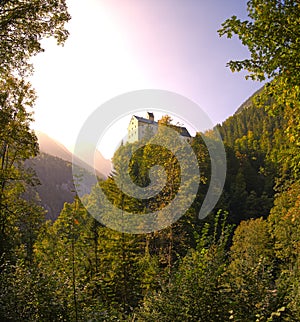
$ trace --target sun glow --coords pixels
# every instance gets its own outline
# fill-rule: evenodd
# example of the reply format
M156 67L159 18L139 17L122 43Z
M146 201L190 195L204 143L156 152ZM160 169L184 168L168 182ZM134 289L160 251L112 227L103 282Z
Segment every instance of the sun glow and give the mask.
M147 87L147 83L139 67L134 59L130 47L122 30L103 3L93 0L81 1L77 0L69 3L69 8L72 18L67 28L71 34L63 47L58 47L53 39L49 39L43 42L45 53L40 54L33 59L35 71L31 81L39 96L37 100L35 111L35 117L36 121L33 127L46 133L55 139L62 141L70 150L74 145L77 133L80 129L82 124L91 112L107 100L121 93Z
M171 91L187 97L197 103L214 121L220 122L233 112L245 98L250 96L260 85L247 82L242 75L232 75L225 65L234 53L236 57L244 57L245 49L239 43L219 39L217 32L221 22L237 7L236 1L232 0L225 3L194 1L187 2L168 0L163 1L103 0L67 0L70 14L72 18L66 27L71 34L63 47L58 47L53 39L43 40L45 51L32 59L36 71L30 80L38 95L35 111L33 128L44 132L70 149L74 147L77 136L83 124L93 111L109 100L124 93L144 89L158 89ZM113 137L123 138L121 127L115 127ZM102 146L103 151L110 150L110 139L106 145Z

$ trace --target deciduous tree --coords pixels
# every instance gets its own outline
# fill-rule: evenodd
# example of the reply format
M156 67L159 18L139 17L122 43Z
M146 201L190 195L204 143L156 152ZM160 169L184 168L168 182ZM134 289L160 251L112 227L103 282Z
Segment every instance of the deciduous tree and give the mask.
M43 1L45 0L18 0L14 1L10 0L2 0L0 7L0 55L1 59L0 70L1 77L14 73L21 75L27 75L33 70L29 58L43 51L41 40L45 38L53 37L57 40L58 44L62 44L68 36L68 32L64 27L65 23L70 19L70 15L68 14L65 0Z
M226 35L230 38L236 34L241 41L249 50L251 57L240 61L230 61L228 64L232 71L237 71L246 70L248 73L247 77L261 81L267 81L263 91L258 95L260 104L267 106L267 109L273 114L281 113L286 120L285 132L286 134L286 146L282 160L283 165L288 165L283 168L290 177L298 177L300 169L300 116L300 31L299 27L300 17L300 5L298 0L250 0L247 4L248 14L249 20L242 21L234 16L224 22L219 32L220 35Z

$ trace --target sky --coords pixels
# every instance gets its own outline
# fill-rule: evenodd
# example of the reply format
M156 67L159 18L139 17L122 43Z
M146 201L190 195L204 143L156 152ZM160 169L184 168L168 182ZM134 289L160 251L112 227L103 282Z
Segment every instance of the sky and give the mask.
M38 97L34 111L35 122L32 128L46 133L72 150L75 144L77 136L85 120L101 105L112 98L127 92L143 89L159 89L171 91L182 95L197 103L207 114L214 124L221 123L236 111L239 106L263 84L244 79L246 73L232 73L226 64L229 60L244 59L249 56L247 49L243 47L237 38L229 39L225 37L220 38L217 31L225 20L235 14L243 20L247 17L245 0L112 0L66 0L72 18L66 26L70 35L64 46L57 46L53 39L43 40L44 53L40 53L32 59L36 71L30 80L37 93ZM115 148L126 133L127 127L131 114L108 127L102 137L100 152L107 158L111 157Z

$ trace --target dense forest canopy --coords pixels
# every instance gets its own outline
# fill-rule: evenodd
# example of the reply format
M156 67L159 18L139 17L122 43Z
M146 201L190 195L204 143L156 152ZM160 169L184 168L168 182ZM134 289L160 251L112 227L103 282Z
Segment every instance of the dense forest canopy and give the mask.
M280 114L287 121L284 128L287 140L284 152L285 166L292 172L289 174L296 178L299 174L300 164L300 155L299 151L300 139L299 135L300 131L299 115L300 109L300 86L300 31L299 27L300 13L300 5L298 0L278 0L256 1L254 0L247 3L248 14L249 20L242 21L234 16L224 22L219 32L220 35L225 35L230 38L235 35L241 40L242 44L246 46L250 53L250 59L246 59L241 61L230 61L228 64L232 71L239 71L244 70L248 72L247 77L256 80L262 81L267 80L264 90L258 96L257 101L262 105L266 105L270 114Z
M0 18L1 46L0 149L0 321L239 321L300 321L300 255L299 106L299 33L300 1L248 0L248 21L242 21L233 16L224 22L220 34L230 37L237 35L250 52L250 60L228 62L233 71L248 70L250 78L267 81L263 89L234 115L215 127L220 133L226 149L227 161L227 176L222 195L216 207L205 220L199 220L198 213L210 183L211 163L203 135L213 139L212 132L199 133L189 142L196 156L201 175L196 198L188 210L173 224L164 229L146 234L128 234L115 231L100 224L89 212L100 207L99 188L107 193L112 204L122 210L128 209L143 214L152 209L162 209L174 199L180 185L189 185L179 180L180 165L170 151L149 145L137 150L130 162L130 175L134 183L144 188L149 182L149 169L158 162L166 169L167 183L162 192L150 200L131 198L120 190L115 182L123 167L127 150L134 149L135 143L121 145L114 155L115 170L108 179L99 181L88 194L80 198L76 195L67 203L55 221L46 221L36 190L29 188L37 184L37 177L24 165L24 161L39 154L36 137L30 129L32 118L30 108L34 105L35 93L24 77L30 70L29 57L41 51L40 39L53 35L62 43L68 34L63 25L70 18L64 1L1 1ZM109 209L103 209L105 217L111 215ZM160 122L169 121L165 116ZM57 166L55 158L50 159Z

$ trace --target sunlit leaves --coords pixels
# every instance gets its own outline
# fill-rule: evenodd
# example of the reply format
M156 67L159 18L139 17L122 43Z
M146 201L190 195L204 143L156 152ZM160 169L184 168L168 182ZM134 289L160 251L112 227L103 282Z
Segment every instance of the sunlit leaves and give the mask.
M22 0L13 1L5 0L1 1L0 12L0 50L1 64L0 69L1 75L15 73L22 75L27 75L31 72L32 67L29 61L30 57L42 51L41 39L49 37L54 37L60 45L66 40L68 33L64 26L66 22L71 18L68 13L66 4L64 0L47 1L41 0L29 0L21 1Z
M300 31L299 27L300 17L300 10L299 1L291 0L284 1L278 0L252 0L247 3L249 20L241 21L234 16L224 22L222 28L219 32L220 35L226 35L230 38L235 34L248 49L250 53L250 59L238 61L230 61L228 64L232 71L238 71L245 70L249 72L247 76L255 80L264 81L268 81L263 92L259 94L257 100L262 106L266 106L269 111L274 114L279 113L286 119L287 124L284 130L287 137L287 143L291 146L283 152L288 158L284 157L283 167L289 166L290 170L288 175L295 178L299 175L300 163L299 153L300 131L300 97L299 93L300 73ZM283 171L286 176L288 171Z

